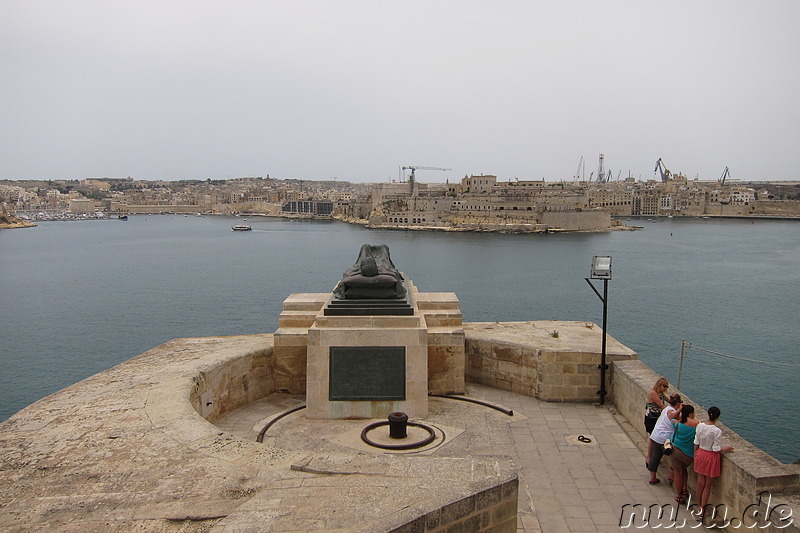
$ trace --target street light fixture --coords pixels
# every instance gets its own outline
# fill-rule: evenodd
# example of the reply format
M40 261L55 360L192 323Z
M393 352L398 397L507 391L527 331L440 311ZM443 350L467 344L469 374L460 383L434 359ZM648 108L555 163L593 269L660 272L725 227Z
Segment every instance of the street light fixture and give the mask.
M606 393L605 382L605 375L608 368L606 361L607 335L607 305L608 281L612 278L611 263L611 256L593 256L590 278L584 278L603 304L601 363L598 367L600 370L600 389L598 392L600 405L604 405L604 401ZM591 279L598 279L603 280L603 293L602 296L592 282Z
M591 279L611 279L611 256L594 256L592 264L591 275Z

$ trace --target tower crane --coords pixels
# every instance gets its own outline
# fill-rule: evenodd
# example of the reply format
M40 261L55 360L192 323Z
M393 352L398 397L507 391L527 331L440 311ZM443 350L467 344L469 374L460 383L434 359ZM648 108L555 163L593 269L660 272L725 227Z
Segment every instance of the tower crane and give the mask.
M581 156L579 162L575 177L576 180L584 181L581 177L585 178L585 167L584 156Z
M720 185L724 185L725 183L726 178L730 178L730 174L729 169L728 167L725 167L724 171L721 177L718 181L719 181Z
M408 166L402 166L401 169L404 173L405 170L411 170L410 177L409 176L410 181L414 181L415 177L415 171L419 169L420 170L430 170L449 171L453 169L445 168L433 167L413 165Z
M660 172L662 182L667 182L671 176L671 172L667 169L663 163L660 157L656 162L654 173L661 171Z

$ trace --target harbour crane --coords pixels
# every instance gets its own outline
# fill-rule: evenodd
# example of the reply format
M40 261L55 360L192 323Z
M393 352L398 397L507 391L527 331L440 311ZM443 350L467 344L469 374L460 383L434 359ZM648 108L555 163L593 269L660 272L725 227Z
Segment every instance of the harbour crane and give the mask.
M604 171L604 154L600 153L599 156L599 160L597 180L598 183L603 183L608 180L606 180L606 175Z
M579 162L575 177L575 181L576 180L584 181L585 177L585 167L584 156L581 156ZM584 179L581 178L583 177Z
M661 171L660 172L662 182L666 182L671 178L671 173L666 167L663 163L660 157L656 162L654 173Z
M413 165L403 166L402 165L401 170L403 172L406 170L412 170L409 177L410 181L415 181L415 171L419 169L420 170L431 170L448 171L453 170L448 168L433 167ZM402 176L401 179L402 182Z
M720 185L724 185L725 183L726 178L730 178L730 174L729 169L728 167L725 167L724 171L721 177L718 181L719 181Z

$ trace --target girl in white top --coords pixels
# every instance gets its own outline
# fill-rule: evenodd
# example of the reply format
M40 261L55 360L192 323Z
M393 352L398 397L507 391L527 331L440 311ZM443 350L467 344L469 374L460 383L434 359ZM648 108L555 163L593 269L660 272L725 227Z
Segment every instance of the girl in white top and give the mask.
M722 431L715 425L721 413L719 407L709 407L708 412L708 421L701 423L697 426L694 443L695 447L694 470L698 475L697 485L698 499L701 511L698 517L702 518L713 484L714 479L720 476L721 470L721 453L733 451L733 447L729 446L725 447L721 446L721 439Z

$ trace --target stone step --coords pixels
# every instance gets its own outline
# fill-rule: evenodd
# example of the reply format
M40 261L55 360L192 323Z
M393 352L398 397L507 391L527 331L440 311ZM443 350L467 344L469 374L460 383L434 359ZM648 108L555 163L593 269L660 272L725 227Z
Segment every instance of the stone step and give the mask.
M463 322L463 316L459 309L431 309L422 311L421 312L425 318L428 327L442 327L446 326L455 327L460 327Z
M415 302L420 310L449 309L453 309L458 310L460 307L460 303L455 293L442 293L418 293Z
M280 312L279 319L279 327L300 328L308 328L313 325L318 315L318 311L285 311Z
M284 346L307 346L308 328L302 327L279 327L273 336L275 347Z
M283 309L287 311L319 311L327 302L331 297L331 293L293 293L283 303Z

